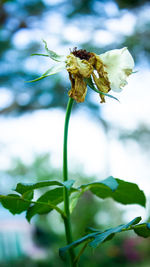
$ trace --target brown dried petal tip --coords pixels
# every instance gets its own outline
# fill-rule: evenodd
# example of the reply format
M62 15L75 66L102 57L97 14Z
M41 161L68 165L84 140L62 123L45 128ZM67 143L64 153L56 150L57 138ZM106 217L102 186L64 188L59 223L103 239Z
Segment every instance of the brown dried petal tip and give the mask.
M71 50L71 52L74 56L79 57L82 61L83 59L88 61L92 55L90 52L88 52L84 49L77 50L77 48L76 46L73 50L72 52Z

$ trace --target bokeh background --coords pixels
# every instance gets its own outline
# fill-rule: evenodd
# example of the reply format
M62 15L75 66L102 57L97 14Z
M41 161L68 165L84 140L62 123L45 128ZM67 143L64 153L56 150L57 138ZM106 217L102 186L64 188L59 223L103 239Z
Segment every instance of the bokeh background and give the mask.
M78 203L77 209L73 214L75 238L80 237L87 226L105 229L131 220L135 217L141 215L144 221L149 221L150 175L150 165L149 161L150 151L150 68L149 64L150 54L150 0L128 0L103 1L92 0L0 0L0 150L0 194L7 194L15 187L16 182L34 182L38 180L53 179L61 179L63 131L66 104L68 99L67 91L71 88L66 71L34 83L26 83L42 74L55 63L44 57L30 57L32 53L44 52L43 39L47 41L49 49L61 54L67 55L73 47L83 48L99 54L111 49L120 48L127 46L135 60L135 72L128 80L128 84L121 94L112 94L120 99L120 103L107 98L105 104L100 104L99 95L89 89L84 103L74 105L69 131L69 164L70 178L76 179L78 184L96 179L101 180L110 175L118 178L137 183L147 196L147 209L134 205L127 206L119 205L110 200L101 201L87 192ZM33 267L42 266L66 266L59 260L57 248L64 245L63 225L61 220L54 211L50 214L36 217L28 224L25 219L25 214L13 216L0 206L0 266L29 266ZM88 249L81 259L81 266L91 267L106 266L146 267L150 266L150 240L141 238L131 234L122 234L100 247L95 251Z

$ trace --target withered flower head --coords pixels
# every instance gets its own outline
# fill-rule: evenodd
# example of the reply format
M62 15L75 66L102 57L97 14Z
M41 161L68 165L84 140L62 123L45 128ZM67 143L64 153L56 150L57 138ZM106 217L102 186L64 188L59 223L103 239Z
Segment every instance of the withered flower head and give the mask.
M85 98L86 92L87 91L86 84L84 81L84 78L88 78L92 77L97 87L100 91L104 93L108 93L110 90L110 84L108 79L107 74L104 70L104 66L99 56L98 56L94 53L87 52L86 50L78 50L75 48L70 54L67 58L67 62L66 67L69 74L70 79L73 86L69 92L69 96L73 98L78 102L83 102ZM101 100L101 102L105 102L104 94L100 94ZM79 81L80 79L80 85L75 81ZM77 84L78 86L75 85ZM80 95L79 93L80 90Z
M90 61L90 58L94 56L93 55L85 50L78 50L74 49L67 58L66 64L66 68L69 74L69 76L71 83L71 89L69 92L69 96L73 98L78 102L82 102L84 101L87 90L87 86L85 80L84 82L84 78L90 78L90 77L94 70L93 66Z
M107 93L111 90L118 92L120 92L127 83L127 77L131 74L134 67L134 61L131 55L126 47L119 49L115 49L99 55L82 49L79 50L76 48L73 49L68 56L59 56L54 52L48 49L46 42L44 41L47 54L42 56L48 56L52 59L61 63L51 68L46 72L39 78L33 81L39 80L56 73L63 69L67 70L69 74L69 78L71 82L71 89L68 93L70 97L74 99L78 102L83 102L85 98L87 90L87 85L100 94L101 103L105 102L105 95L115 98ZM93 85L95 84L97 88Z

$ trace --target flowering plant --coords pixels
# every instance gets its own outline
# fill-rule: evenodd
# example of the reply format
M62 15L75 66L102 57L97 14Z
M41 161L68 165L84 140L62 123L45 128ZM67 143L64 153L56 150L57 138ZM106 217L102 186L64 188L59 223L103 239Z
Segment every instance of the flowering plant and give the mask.
M133 71L134 65L134 61L127 48L117 49L98 55L92 52L87 52L86 50L74 48L68 56L64 56L58 55L54 52L48 49L46 42L44 40L45 46L46 54L33 54L49 57L59 63L49 69L40 77L32 81L37 81L57 73L63 69L67 70L71 84L71 88L68 93L69 97L65 120L64 131L63 158L63 177L62 181L53 180L49 180L31 184L18 183L15 189L15 194L4 195L0 195L0 201L4 207L14 214L19 214L26 210L26 217L29 222L35 214L45 214L55 210L60 214L64 222L67 245L59 250L60 257L67 262L68 266L77 266L82 254L88 245L95 248L105 241L110 240L116 234L123 231L133 230L137 235L145 237L150 236L150 223L145 223L139 224L141 217L137 217L133 219L128 223L103 231L92 228L88 228L88 233L77 240L73 240L70 217L73 210L76 206L78 200L87 190L101 199L110 198L122 204L137 204L145 207L146 203L146 199L144 194L135 183L127 182L110 176L106 179L86 184L82 184L78 187L74 186L75 181L68 179L67 145L68 129L70 116L74 100L80 103L84 101L87 91L87 86L99 94L101 99L101 103L105 103L105 97L117 98L107 93L111 91L120 92L127 83L127 78ZM44 187L53 187L49 190L34 201L34 191ZM64 209L60 208L59 204L64 202ZM81 249L78 248L82 245Z

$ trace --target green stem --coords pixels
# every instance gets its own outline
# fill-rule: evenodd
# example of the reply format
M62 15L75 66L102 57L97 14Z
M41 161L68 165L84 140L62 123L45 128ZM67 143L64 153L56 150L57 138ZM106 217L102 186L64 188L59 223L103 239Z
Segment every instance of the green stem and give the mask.
M80 258L87 246L89 242L87 241L84 245L79 252L79 253L75 259L75 263L77 263L78 262Z
M64 135L63 154L63 181L67 181L68 179L68 175L67 156L67 149L68 131L69 121L72 108L74 100L71 98L70 97L68 103L67 107L65 120L64 131ZM73 242L71 228L70 216L69 203L69 191L65 186L64 189L64 209L66 217L65 216L64 221L66 237L67 244L69 244ZM77 266L75 262L74 263L75 258L75 254L73 249L72 247L69 251L71 266L73 267Z
M70 97L68 103L67 107L65 120L64 129L64 137L63 152L63 181L67 181L68 179L68 171L67 156L67 147L68 131L69 121L70 117L73 104L74 100L71 98Z

